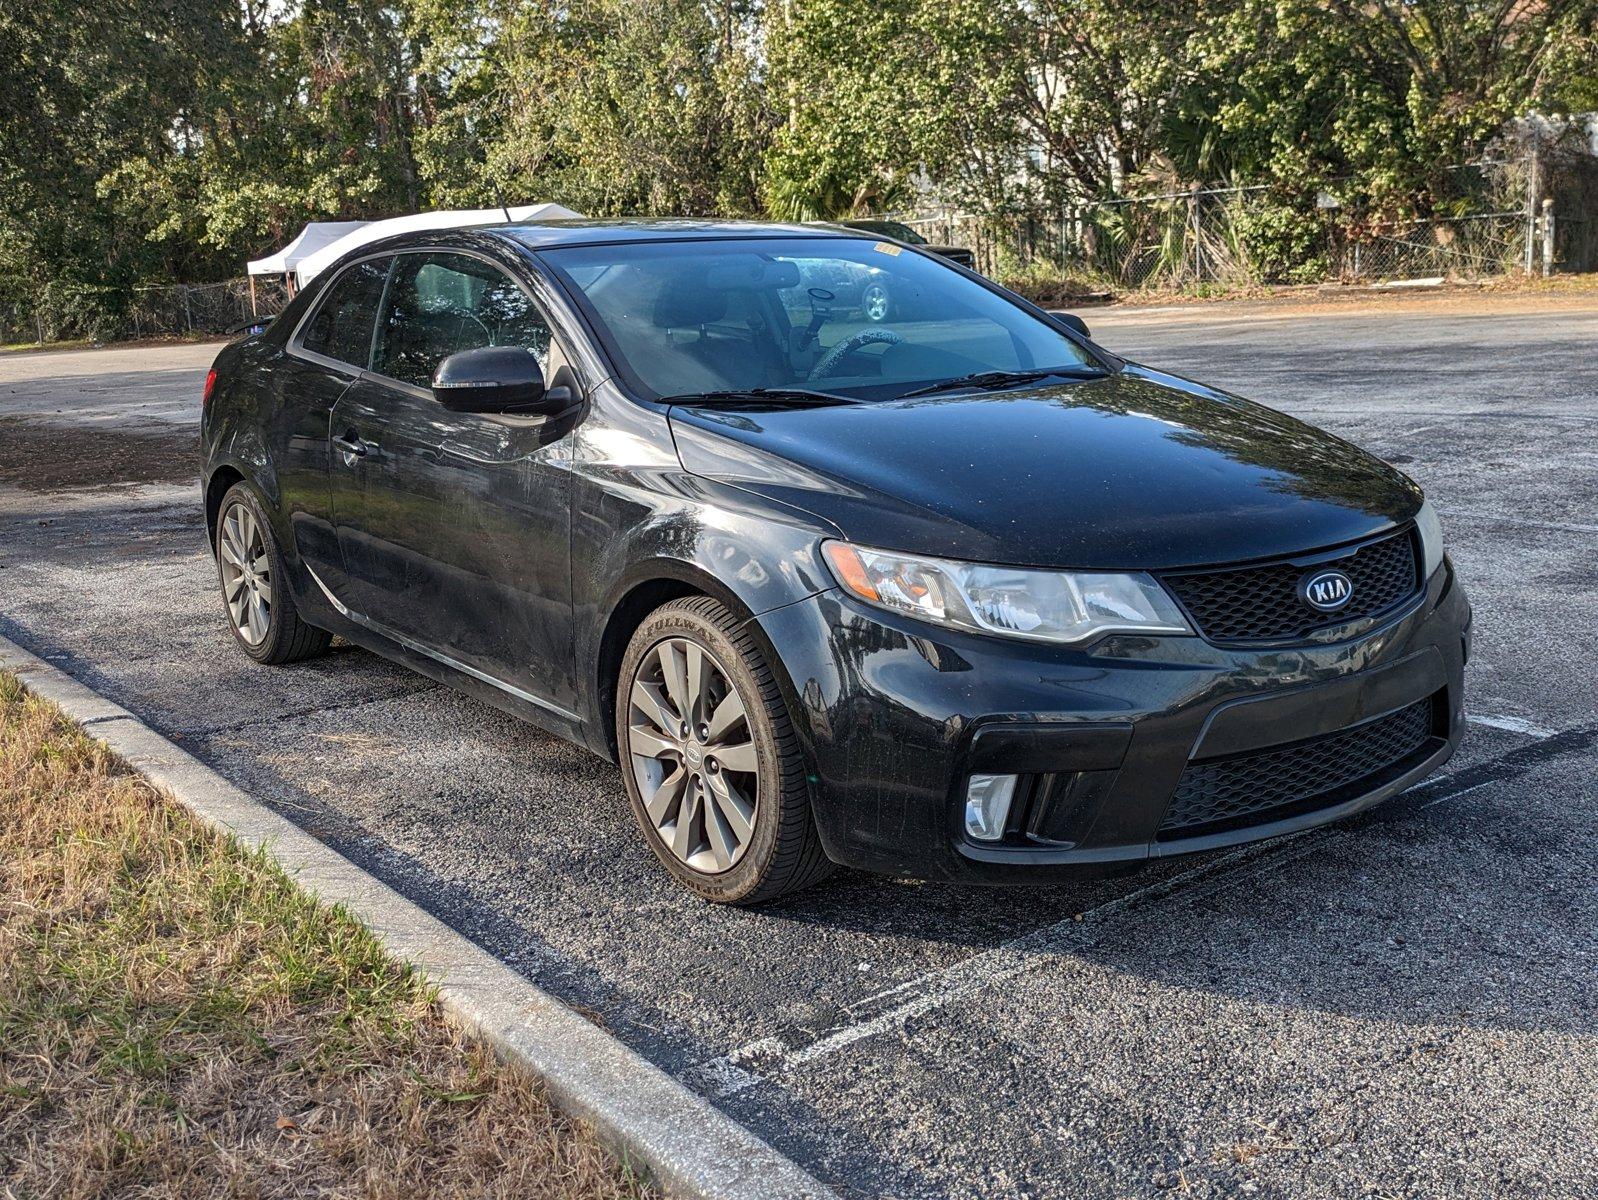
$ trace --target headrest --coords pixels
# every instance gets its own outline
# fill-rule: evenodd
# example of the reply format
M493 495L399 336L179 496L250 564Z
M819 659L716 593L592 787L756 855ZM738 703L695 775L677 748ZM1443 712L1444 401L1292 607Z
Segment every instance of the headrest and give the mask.
M702 276L680 276L664 285L655 302L652 319L654 326L669 329L692 329L717 321L725 315L728 305L728 296L725 290L710 290L705 287Z

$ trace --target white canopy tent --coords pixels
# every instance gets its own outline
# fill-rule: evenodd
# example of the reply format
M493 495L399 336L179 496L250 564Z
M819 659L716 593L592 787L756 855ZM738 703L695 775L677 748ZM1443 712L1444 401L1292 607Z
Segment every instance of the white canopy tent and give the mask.
M427 212L361 224L338 238L299 258L293 268L298 287L302 287L333 262L360 246L400 233L419 230L457 228L505 223L507 219L518 222L568 218L581 218L581 214L552 202L503 208Z
M275 253L247 263L247 273L252 276L282 275L294 272L299 263L308 256L367 224L363 221L309 222L294 239Z

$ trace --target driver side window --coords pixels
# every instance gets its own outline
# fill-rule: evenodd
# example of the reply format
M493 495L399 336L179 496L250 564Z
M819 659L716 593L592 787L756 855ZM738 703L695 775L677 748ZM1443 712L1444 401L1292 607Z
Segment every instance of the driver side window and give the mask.
M373 371L421 388L427 388L440 361L459 351L490 346L521 346L531 350L547 373L551 335L549 326L530 297L499 268L466 255L441 253L402 254L393 271L378 324Z

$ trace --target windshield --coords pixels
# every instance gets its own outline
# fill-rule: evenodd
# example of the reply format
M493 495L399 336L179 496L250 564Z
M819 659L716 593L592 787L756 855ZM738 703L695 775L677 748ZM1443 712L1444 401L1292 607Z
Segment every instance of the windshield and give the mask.
M628 382L653 397L746 390L808 387L861 399L881 399L974 373L1078 369L1094 363L1085 351L1059 331L938 260L896 245L863 239L793 237L673 241L573 247L540 253L576 289Z

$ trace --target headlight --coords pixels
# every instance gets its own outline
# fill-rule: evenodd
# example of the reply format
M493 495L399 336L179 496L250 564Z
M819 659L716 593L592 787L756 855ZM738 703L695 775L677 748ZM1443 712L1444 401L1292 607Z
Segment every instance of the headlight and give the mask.
M833 573L848 592L872 605L939 624L996 635L1072 644L1108 631L1185 634L1193 632L1169 595L1147 574L1036 571L1004 566L989 566L875 550L830 540L822 548Z
M1423 581L1428 580L1442 563L1444 551L1442 527L1430 500L1425 500L1415 518L1421 544Z

